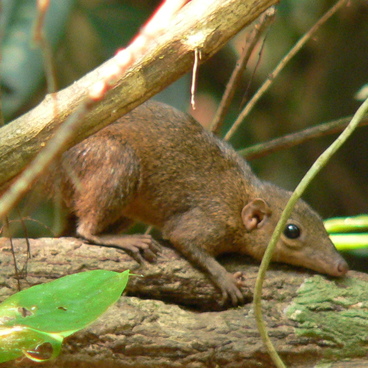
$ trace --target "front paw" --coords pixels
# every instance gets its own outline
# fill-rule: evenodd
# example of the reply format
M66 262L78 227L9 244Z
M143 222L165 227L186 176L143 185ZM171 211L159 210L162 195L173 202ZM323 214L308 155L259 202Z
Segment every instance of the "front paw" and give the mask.
M245 298L240 288L244 285L244 276L242 272L237 272L233 274L227 273L226 272L226 276L223 277L219 283L222 293L222 304L224 305L229 303L233 306L236 306L245 304Z
M239 271L238 271L233 274L232 275L233 279L234 277L235 282L238 287L238 288L245 287L246 285L245 280L245 276L243 272Z

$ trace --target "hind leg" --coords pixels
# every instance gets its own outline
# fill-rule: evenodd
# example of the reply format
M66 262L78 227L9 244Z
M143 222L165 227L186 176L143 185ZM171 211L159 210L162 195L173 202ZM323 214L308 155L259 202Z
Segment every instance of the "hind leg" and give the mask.
M77 235L94 245L110 247L123 250L139 263L143 263L145 260L151 262L155 261L160 250L159 244L153 239L151 235L139 234L132 234L128 235L122 234L109 234L93 235L94 229L90 227L90 221L80 222L77 228ZM121 221L126 223L130 220L122 218Z
M139 183L140 172L139 161L130 147L122 142L119 136L110 135L104 137L94 136L78 145L68 152L63 158L66 162L66 167L73 167L73 174L69 177L74 178L73 208L78 220L77 235L93 244L123 249L139 262L145 259L152 261L158 251L158 244L148 235L100 235L108 228L123 229L128 227L132 221L123 216L123 211L126 206L136 194Z

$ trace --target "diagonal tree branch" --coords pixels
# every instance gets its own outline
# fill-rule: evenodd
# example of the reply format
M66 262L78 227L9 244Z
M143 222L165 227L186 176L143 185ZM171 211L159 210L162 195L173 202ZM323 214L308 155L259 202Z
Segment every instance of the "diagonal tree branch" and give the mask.
M154 95L191 69L193 63L195 50L201 50L202 62L209 58L243 27L250 23L266 9L277 2L277 0L216 0L206 4L199 0L192 0L178 14L169 31L156 40L150 50L128 70L126 74L118 79L114 88L107 93L105 99L97 103L93 110L86 115L84 123L76 132L66 149L115 120L122 115ZM46 96L45 100L35 108L6 126L0 129L0 185L10 180L22 170L46 143L63 121L75 112L86 96L87 91L113 67L115 62L113 58L67 88L55 94Z
M353 117L351 116L327 122L299 131L261 143L239 150L238 153L248 160L257 159L278 151L287 149L301 144L313 139L328 135L339 133L346 127ZM359 125L359 127L368 125L368 115L365 115Z

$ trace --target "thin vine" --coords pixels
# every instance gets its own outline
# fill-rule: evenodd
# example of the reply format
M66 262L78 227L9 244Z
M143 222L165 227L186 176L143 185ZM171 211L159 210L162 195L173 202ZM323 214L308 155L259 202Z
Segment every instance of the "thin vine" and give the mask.
M277 368L285 368L285 366L275 349L268 335L262 313L261 299L262 293L262 288L266 272L271 260L275 247L295 204L301 196L309 184L327 163L336 152L346 141L351 135L357 127L368 111L368 97L359 108L346 128L338 137L319 157L308 171L291 196L284 210L272 236L268 246L263 257L256 282L253 304L254 308L256 322L262 339L270 354Z

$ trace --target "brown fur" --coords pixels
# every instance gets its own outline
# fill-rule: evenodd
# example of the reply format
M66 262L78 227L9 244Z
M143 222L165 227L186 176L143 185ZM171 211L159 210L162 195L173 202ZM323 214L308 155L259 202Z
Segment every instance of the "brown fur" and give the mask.
M135 252L149 248L153 253L157 250L149 238L134 238L132 247L131 238L124 244L116 237L106 237L99 235L112 228L122 230L133 221L141 221L161 229L165 237L196 266L205 271L222 291L225 298L230 298L234 305L243 301L235 279L215 260L215 256L228 252L247 253L260 260L276 224L289 197L290 193L271 184L263 182L254 175L248 165L232 148L204 130L193 118L166 105L155 102L148 102L69 150L63 156L60 164L53 172L54 191L60 188L66 207L78 217L77 233L91 242L106 245L120 245ZM319 216L302 201L298 202L289 222L298 224L302 235L296 239L281 238L274 256L275 260L308 267L321 272L337 276L346 274L347 266L330 241Z

